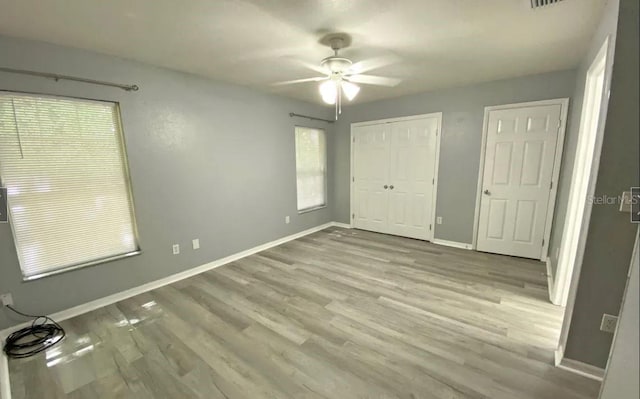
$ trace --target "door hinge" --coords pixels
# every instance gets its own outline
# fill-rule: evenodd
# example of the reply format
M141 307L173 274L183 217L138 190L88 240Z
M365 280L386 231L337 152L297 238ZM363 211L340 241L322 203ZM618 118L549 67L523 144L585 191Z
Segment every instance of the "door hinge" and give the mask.
M356 140L355 137L353 137L352 141L354 144Z
M543 247L545 243L545 239L543 237L542 241L542 245Z
M432 230L432 226L430 223L429 228L430 232Z
M432 178L432 185L435 184L435 178Z
M550 184L550 191L553 187L553 181L551 181Z
M352 177L352 182L355 182L355 177Z
M352 219L355 219L355 213L352 214Z

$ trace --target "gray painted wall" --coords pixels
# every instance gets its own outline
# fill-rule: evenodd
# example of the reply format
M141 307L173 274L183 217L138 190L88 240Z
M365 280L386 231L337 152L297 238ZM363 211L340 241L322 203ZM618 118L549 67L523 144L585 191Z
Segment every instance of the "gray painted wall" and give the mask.
M629 214L618 212L618 205L593 205L584 258L579 279L565 353L566 357L601 367L606 365L612 339L611 335L598 330L603 313L618 314L622 300L635 237L636 225L629 222ZM619 9L613 75L599 170L596 182L595 196L617 196L630 187L640 185L639 167L640 163L640 133L638 117L640 87L638 82L639 56L638 20L639 4L637 0L621 0Z
M334 168L336 221L349 223L350 181L350 124L355 122L436 112L443 112L439 178L436 212L443 218L443 225L436 225L435 238L466 243L472 243L475 206L477 188L484 107L488 106L557 98L572 97L576 80L575 71L561 71L537 75L484 83L471 86L435 91L359 105L345 107L336 127L335 138L335 163Z
M640 395L640 389L638 377L640 373L640 361L639 357L640 347L639 343L640 319L640 306L639 302L640 290L639 264L640 260L639 247L640 243L638 240L640 236L636 235L635 246L631 266L631 272L628 281L617 329L610 356L606 374L601 391L600 399L638 399Z
M298 215L296 207L294 124L328 128L328 164L333 166L332 125L288 118L288 112L294 112L330 118L332 109L265 94L242 87L214 82L193 76L88 52L36 42L0 37L1 66L52 72L140 85L140 92L128 93L118 89L70 82L60 82L0 72L0 89L74 96L116 101L120 103L131 174L142 253L138 256L29 282L23 283L9 224L0 225L0 293L13 293L16 306L26 312L43 314L61 310L146 283L332 220L333 207ZM0 329L23 321L0 310ZM181 243L182 253L176 256L171 255L172 243ZM201 250L190 250L192 238L200 238ZM284 224L285 215L291 215L291 225Z

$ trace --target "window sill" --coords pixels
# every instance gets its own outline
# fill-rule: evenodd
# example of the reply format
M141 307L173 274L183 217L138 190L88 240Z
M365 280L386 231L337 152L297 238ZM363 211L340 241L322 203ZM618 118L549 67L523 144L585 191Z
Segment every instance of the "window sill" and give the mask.
M318 210L323 209L327 207L326 203L325 205L317 206L318 207L309 208L301 210L298 210L298 214L302 214L312 212Z
M138 255L142 253L141 250L135 250L135 251L96 260L80 264L70 266L41 273L36 275L30 276L23 276L23 282L27 282L37 280L43 278L60 274L88 267L94 266L113 261Z

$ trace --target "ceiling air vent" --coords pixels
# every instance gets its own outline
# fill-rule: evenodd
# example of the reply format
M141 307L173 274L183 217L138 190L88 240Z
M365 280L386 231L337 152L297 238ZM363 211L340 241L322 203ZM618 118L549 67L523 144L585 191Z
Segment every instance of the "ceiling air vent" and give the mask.
M533 9L535 9L540 8L558 3L562 1L563 0L530 0L532 10Z

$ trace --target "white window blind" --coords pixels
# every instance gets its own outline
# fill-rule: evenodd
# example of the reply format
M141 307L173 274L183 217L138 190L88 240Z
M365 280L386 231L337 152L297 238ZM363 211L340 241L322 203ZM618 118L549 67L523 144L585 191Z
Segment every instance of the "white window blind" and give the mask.
M138 247L118 110L115 103L66 98L38 96L0 92L0 178L8 193L9 215L22 272L26 279L36 278L72 267L78 267L136 253Z
M326 205L326 139L324 130L301 127L296 127L295 132L296 156L297 194L297 205L298 211L303 211L321 207Z

